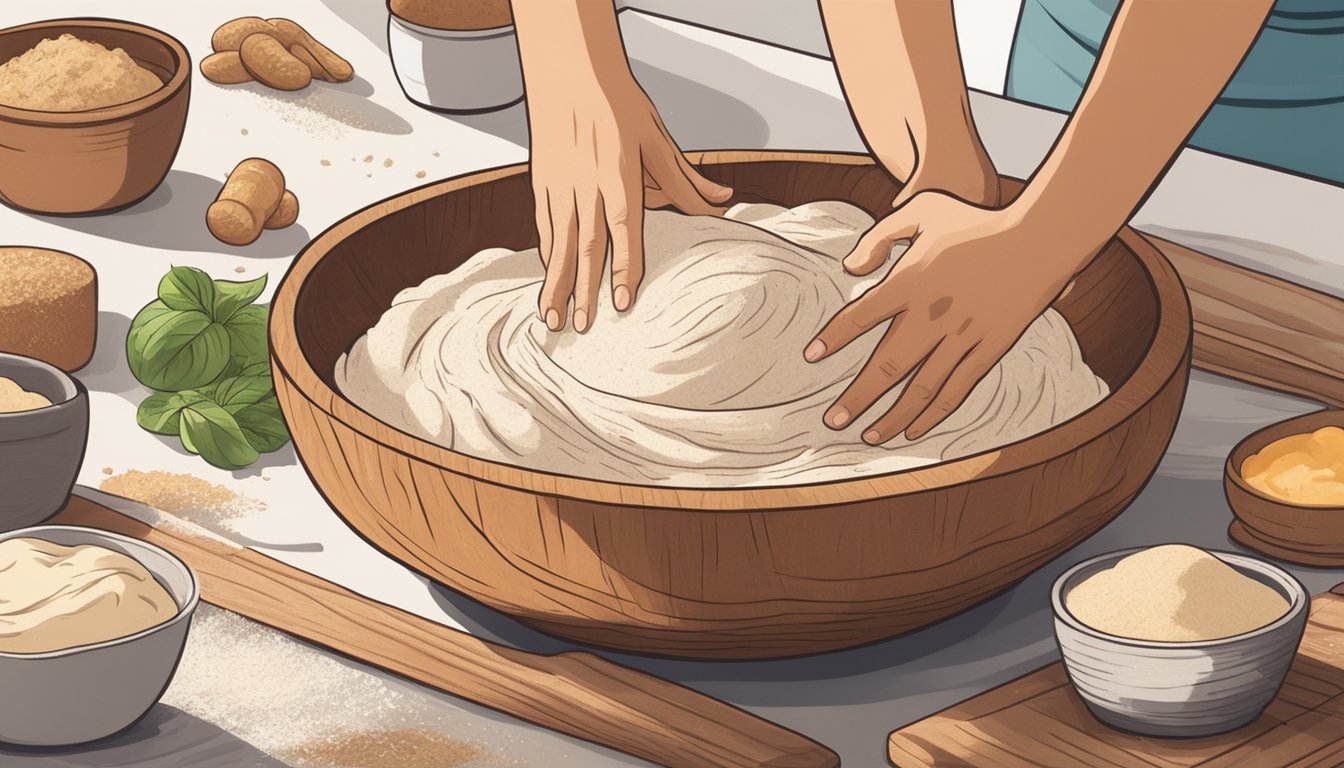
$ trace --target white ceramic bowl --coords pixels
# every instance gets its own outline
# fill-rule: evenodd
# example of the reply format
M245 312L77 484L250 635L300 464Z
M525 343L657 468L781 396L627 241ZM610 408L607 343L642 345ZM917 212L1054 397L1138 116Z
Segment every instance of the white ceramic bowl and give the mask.
M1273 623L1240 635L1208 641L1186 642L1160 642L1130 639L1108 634L1084 625L1067 610L1067 594L1078 583L1141 549L1132 549L1098 556L1073 566L1056 580L1052 592L1055 633L1069 679L1091 712L1102 722L1125 731L1160 737L1203 737L1232 730L1256 720L1276 695L1290 667L1304 631L1309 611L1309 596L1300 582L1285 570L1255 558L1228 552L1209 552L1242 573L1278 591L1289 603L1289 610Z
M24 746L59 746L85 743L115 734L136 722L155 705L170 683L184 649L190 623L199 600L199 588L194 574L182 561L160 547L109 532L74 526L35 526L0 534L0 540L21 537L36 538L67 546L93 544L126 554L143 564L176 601L179 610L173 618L135 634L98 643L39 654L0 653L0 680L4 684L0 700L0 741Z
M410 22L389 13L388 42L394 70L405 95L412 101L429 109L458 113L479 113L505 108L523 99L523 83L515 30L512 25L489 29L460 31L435 29Z

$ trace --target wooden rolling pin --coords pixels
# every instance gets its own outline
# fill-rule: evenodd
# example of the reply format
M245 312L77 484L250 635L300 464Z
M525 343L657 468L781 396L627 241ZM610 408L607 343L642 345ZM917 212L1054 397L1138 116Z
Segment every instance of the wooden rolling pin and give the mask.
M379 668L526 721L662 765L691 768L710 766L793 768L831 768L840 764L836 754L815 741L699 692L583 652L547 656L522 651L480 639L370 599L253 551L181 530L154 527L76 495L50 523L85 526L115 532L161 546L177 555L197 573L204 601Z

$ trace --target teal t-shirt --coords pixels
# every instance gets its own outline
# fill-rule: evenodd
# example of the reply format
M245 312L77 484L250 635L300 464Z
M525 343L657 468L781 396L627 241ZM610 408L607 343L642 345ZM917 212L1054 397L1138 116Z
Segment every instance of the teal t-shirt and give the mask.
M1190 139L1191 146L1344 185L1344 0L1278 0L1254 45L1228 85ZM1009 97L1065 111L1076 107L1120 0L1025 0L1009 65L1006 92ZM1217 13L1218 2L1206 2L1210 13Z

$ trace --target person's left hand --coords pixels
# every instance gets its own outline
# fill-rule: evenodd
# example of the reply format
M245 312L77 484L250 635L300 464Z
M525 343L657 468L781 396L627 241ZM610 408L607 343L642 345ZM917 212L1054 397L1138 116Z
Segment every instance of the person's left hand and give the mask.
M940 192L923 192L876 224L843 262L847 272L858 275L871 274L886 261L896 240L909 239L913 242L883 280L839 311L807 347L803 356L810 362L820 361L881 324L891 321L870 359L823 418L832 430L847 427L886 393L909 376L910 381L890 409L863 431L862 440L878 445L904 432L910 441L923 436L960 406L976 385L1058 295L1085 261L1062 242L1077 242L1075 237L1034 237L1012 207L993 209L974 206Z

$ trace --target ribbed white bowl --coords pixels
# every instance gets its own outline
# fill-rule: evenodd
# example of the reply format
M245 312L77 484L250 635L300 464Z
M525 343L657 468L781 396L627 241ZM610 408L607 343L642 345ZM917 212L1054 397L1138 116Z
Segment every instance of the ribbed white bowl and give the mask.
M1075 585L1140 549L1132 549L1098 556L1073 566L1056 580L1052 592L1055 633L1069 679L1091 712L1105 724L1131 732L1160 737L1203 737L1231 730L1256 720L1276 695L1290 667L1305 628L1309 610L1309 597L1301 582L1280 567L1247 556L1224 552L1210 552L1222 561L1282 594L1289 603L1289 610L1275 622L1244 634L1215 640L1192 642L1161 642L1130 639L1108 634L1084 625L1067 610L1067 595Z

